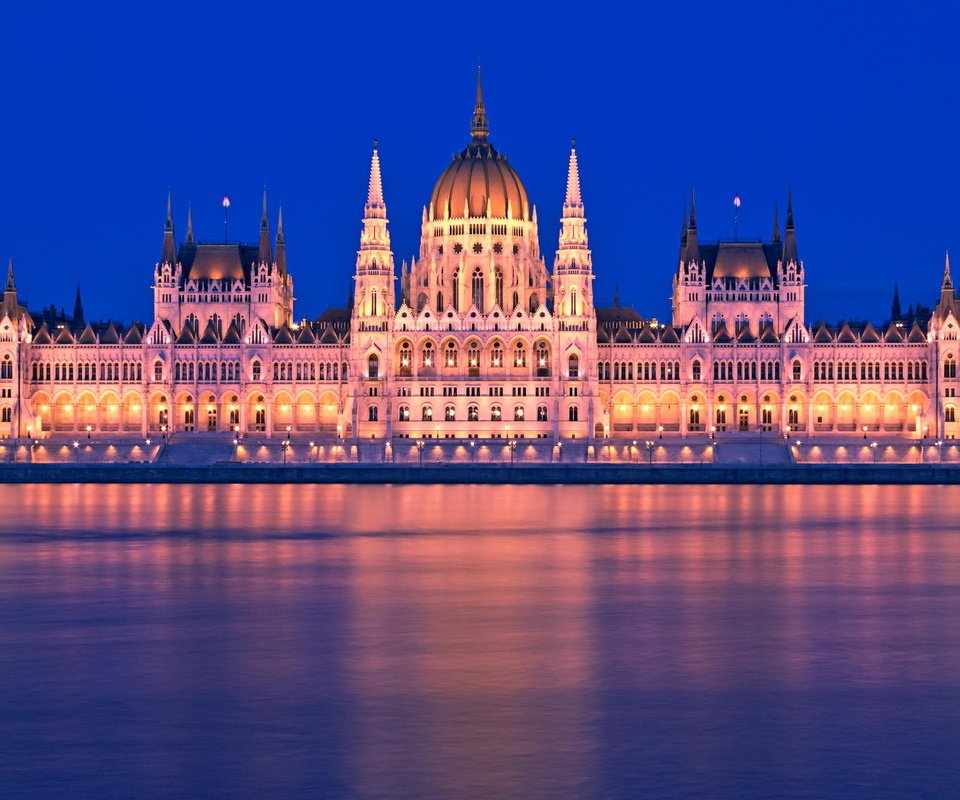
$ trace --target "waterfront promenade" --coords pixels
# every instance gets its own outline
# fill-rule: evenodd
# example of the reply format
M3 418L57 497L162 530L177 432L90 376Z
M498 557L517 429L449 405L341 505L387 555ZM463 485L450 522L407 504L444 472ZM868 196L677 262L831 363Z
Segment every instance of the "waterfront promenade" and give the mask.
M528 439L494 440L418 440L317 442L308 440L247 439L239 441L184 434L169 441L77 439L0 444L0 482L93 482L156 483L229 482L250 483L835 483L960 483L960 445L954 442L887 440L785 440L779 437L749 436L715 440L671 439L630 442Z

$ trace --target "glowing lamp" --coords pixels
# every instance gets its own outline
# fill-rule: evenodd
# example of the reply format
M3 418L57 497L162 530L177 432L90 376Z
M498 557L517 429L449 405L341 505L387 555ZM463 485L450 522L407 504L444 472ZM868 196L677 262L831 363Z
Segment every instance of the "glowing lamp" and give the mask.
M226 209L227 208L229 208L231 204L228 196L224 196L222 200L222 207Z

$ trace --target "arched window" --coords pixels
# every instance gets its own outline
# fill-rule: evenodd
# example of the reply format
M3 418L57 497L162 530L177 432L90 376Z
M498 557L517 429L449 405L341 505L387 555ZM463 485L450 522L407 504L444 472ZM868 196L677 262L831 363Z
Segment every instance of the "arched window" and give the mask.
M801 363L799 359L793 361L792 368L792 377L795 382L801 380Z
M368 376L370 379L374 379L378 378L379 368L379 357L375 354L371 354L368 358Z
M471 285L472 304L483 314L484 290L484 283L482 270L478 267L473 270Z
M401 343L399 351L399 375L402 377L410 377L412 373L411 364L412 366L412 349L409 342L405 341Z
M526 367L526 353L523 342L518 342L515 347L514 358L514 366L519 368Z
M497 266L494 273L495 285L495 304L503 310L503 304L504 296L503 292L504 288L504 279L502 269L498 266Z
M568 408L568 421L573 422L577 422L579 419L579 415L578 406L573 405Z
M546 405L541 405L537 407L537 422L544 422L548 421L548 413Z
M154 364L154 381L159 382L163 380L163 366L161 361L157 360Z
M0 422L8 423L12 421L12 409L8 406L4 406L0 412Z
M438 291L436 297L436 310L438 314L442 314L443 310L443 296L442 292Z
M692 381L701 381L701 362L695 358L692 365Z
M523 421L525 413L523 405L516 405L514 411L514 421Z
M435 356L432 342L428 341L424 343L422 351L422 367L429 368L433 366Z
M429 404L422 407L422 420L427 422L432 421L433 417L432 408Z
M491 421L496 422L501 421L502 417L502 410L500 405L493 405L491 408Z
M577 293L576 289L571 289L570 294L570 302L569 300L570 314L575 317L578 313Z
M371 316L375 316L379 314L378 307L378 293L376 288L371 290L370 301L370 309Z
M7 380L13 378L13 367L11 359L9 355L5 355L2 362L0 365L0 378Z
M511 310L516 309L517 306L519 306L519 294L515 291L512 298L512 306Z
M477 405L469 405L467 412L467 422L475 422L479 421L479 409Z
M399 413L398 418L400 422L408 422L410 418L410 411L409 407L405 405L401 405L399 408Z
M536 344L535 351L536 375L539 377L549 376L550 372L549 367L549 355L546 343L541 341Z
M460 309L460 281L461 277L459 269L456 269L453 274L452 287L452 303L454 310L459 311Z
M378 407L374 405L368 406L368 422L378 422Z
M446 345L444 353L444 364L448 367L456 367L458 363L458 351L456 343L450 340Z
M575 354L571 354L568 360L568 378L579 378L579 357ZM602 364L600 366L602 370Z
M470 342L468 349L468 375L471 377L479 377L480 372L479 355L479 343L475 340Z
M944 364L944 378L953 379L957 378L957 364L953 354L947 354Z
M454 404L446 404L444 411L444 417L445 421L455 421L456 417L456 412Z
M490 357L490 366L497 368L502 367L504 363L504 355L502 342L494 341L491 346Z
M261 381L261 363L256 359L252 364L252 370L251 372L253 381Z

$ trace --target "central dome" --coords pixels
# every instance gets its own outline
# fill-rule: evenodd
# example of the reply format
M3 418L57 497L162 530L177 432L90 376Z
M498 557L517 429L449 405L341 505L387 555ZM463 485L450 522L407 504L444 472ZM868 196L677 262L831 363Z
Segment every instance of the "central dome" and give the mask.
M488 217L530 220L530 206L526 190L519 176L506 159L488 142L489 128L483 100L481 79L478 72L477 95L471 130L472 140L444 171L436 183L431 196L434 219L462 218L465 214L470 217Z

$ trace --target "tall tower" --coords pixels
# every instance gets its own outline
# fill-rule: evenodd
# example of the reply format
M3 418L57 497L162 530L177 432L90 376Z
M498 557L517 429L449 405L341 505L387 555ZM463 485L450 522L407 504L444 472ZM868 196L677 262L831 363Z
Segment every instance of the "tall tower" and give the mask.
M378 144L375 139L371 161L367 200L364 207L364 215L354 279L355 283L352 319L354 328L358 330L386 330L395 310L394 299L394 264L387 224L386 207L384 202Z
M554 312L558 320L571 325L583 323L594 316L592 289L592 256L589 248L580 183L575 141L572 140L568 166L566 197L563 205L558 246L554 266Z

